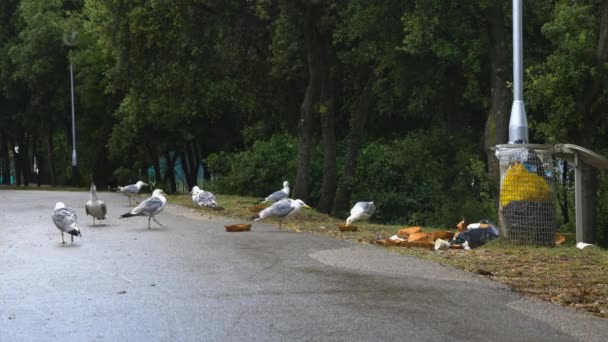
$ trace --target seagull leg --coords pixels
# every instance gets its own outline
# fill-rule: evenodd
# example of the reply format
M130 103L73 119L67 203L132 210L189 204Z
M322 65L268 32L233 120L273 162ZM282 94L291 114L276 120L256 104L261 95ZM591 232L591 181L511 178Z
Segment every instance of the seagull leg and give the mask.
M154 216L152 216L152 218L156 223L162 227L164 227L159 221L158 222Z
M153 216L149 216L148 221L148 229L152 229L150 227L150 220L152 217Z
M74 239L72 234L71 236L70 234L71 240L71 244L73 244Z
M63 231L61 231L62 240L62 244L65 244L64 235Z
M129 206L132 206L131 199L130 195L129 197L128 195L129 202Z

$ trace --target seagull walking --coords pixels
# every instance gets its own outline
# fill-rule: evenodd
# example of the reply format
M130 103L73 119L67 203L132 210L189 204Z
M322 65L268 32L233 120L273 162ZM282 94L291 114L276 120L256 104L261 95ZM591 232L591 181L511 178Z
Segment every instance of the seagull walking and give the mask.
M303 207L311 209L303 201L299 199L294 200L289 198L286 198L274 203L269 207L259 212L253 219L256 221L266 218L270 217L274 217L279 218L279 226L281 228L282 220L296 213Z
M131 197L136 195L140 191L143 186L148 186L148 184L143 182L144 181L137 181L135 184L131 184L123 187L118 186L118 191L122 193L129 198L129 204L131 207Z
M152 196L143 201L129 212L124 214L119 217L122 218L126 218L136 216L148 216L148 229L150 229L150 219L154 220L158 225L163 226L154 216L161 212L164 208L167 202L163 190L159 189L154 189Z
M283 189L277 191L273 193L266 197L262 203L269 202L277 202L283 199L288 198L290 191L289 182L284 180L283 185Z
M376 209L373 201L368 202L362 201L356 203L350 211L350 216L346 220L346 226L347 226L358 220L366 220L370 218L374 213Z
M93 182L90 187L90 196L89 200L85 203L85 211L87 215L91 215L93 218L93 225L95 225L95 219L104 220L107 210L105 203L97 197L96 187Z
M78 226L78 221L76 213L74 209L65 206L64 202L57 202L54 208L54 211L52 217L53 222L60 231L62 236L62 244L65 244L64 236L64 232L70 234L71 240L72 245L73 243L73 236L81 236L80 230Z
M202 190L198 186L194 186L191 191L192 197L193 202L197 204L202 207L207 207L216 209L218 206L214 194L210 192Z

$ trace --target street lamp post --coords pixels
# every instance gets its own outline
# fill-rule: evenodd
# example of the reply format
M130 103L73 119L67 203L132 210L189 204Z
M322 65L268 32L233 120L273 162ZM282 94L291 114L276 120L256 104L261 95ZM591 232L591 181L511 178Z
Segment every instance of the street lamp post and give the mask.
M509 124L509 144L525 144L529 143L528 132L528 126L523 98L523 57L522 12L522 4L523 0L513 0L513 30L513 82L514 98L512 106Z
M71 102L71 110L72 132L72 141L73 145L72 154L72 180L73 186L79 186L79 173L77 157L76 140L75 106L74 87L73 64L70 58L70 80ZM64 44L70 49L76 46L78 36L77 32L73 31L64 35Z
M70 74L71 96L71 106L72 128L72 138L73 142L72 159L72 171L73 185L77 186L79 182L79 176L77 158L76 142L75 121L75 113L74 90L73 65L70 61Z

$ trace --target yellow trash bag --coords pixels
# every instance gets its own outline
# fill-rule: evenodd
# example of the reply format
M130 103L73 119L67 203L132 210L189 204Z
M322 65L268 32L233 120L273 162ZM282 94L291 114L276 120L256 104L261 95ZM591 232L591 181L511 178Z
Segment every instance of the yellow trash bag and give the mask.
M520 162L511 166L506 172L501 186L500 197L500 203L502 207L506 206L512 201L545 202L551 201L551 191L549 186L545 180L542 177L528 171Z

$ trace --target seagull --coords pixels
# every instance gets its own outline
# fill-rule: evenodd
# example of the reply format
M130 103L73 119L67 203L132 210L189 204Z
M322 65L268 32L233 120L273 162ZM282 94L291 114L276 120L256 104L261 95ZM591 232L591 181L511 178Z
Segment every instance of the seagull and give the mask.
M274 203L269 207L259 212L253 219L256 221L269 217L274 217L279 218L279 229L281 226L282 220L296 213L303 207L311 209L303 201L299 199L294 200L289 198L286 198Z
M346 221L346 227L352 223L357 220L365 220L370 218L374 213L376 209L374 202L370 201L371 202L357 202L350 211L350 215Z
M192 197L193 202L197 204L202 207L217 208L219 207L215 199L215 195L212 193L201 189L197 186L194 186L191 191Z
M591 246L595 246L592 244L582 242L578 242L576 245L576 248L582 251L584 249L587 247Z
M104 220L107 211L105 203L101 200L97 198L96 187L93 182L90 187L90 196L89 200L85 203L85 211L87 215L91 215L93 218L93 225L95 225L95 219Z
M265 199L262 203L269 202L276 202L289 197L290 191L289 182L284 180L283 185L283 189L277 191L271 194L267 197Z
M156 220L154 216L161 212L164 208L167 202L162 189L155 189L152 194L152 196L143 201L129 212L124 214L119 217L122 218L126 218L134 216L148 216L148 229L150 229L150 219L152 219L158 224L162 227L164 226Z
M118 186L118 191L122 193L129 198L129 204L131 207L131 197L135 195L141 190L142 186L148 186L148 184L147 184L142 181L137 181L137 183L129 185L122 187Z
M53 214L52 219L57 228L61 231L62 237L62 244L65 244L64 236L64 232L70 234L71 238L71 242L73 245L73 236L82 236L78 226L77 217L75 210L71 208L65 206L64 202L57 202L55 206Z

